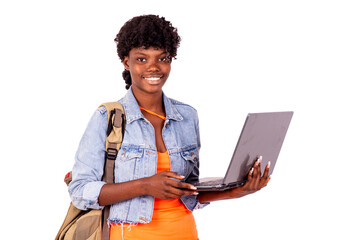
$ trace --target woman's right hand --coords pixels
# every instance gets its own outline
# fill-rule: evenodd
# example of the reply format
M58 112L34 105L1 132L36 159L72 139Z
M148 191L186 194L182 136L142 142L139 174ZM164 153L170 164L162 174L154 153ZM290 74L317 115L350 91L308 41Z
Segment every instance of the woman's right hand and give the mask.
M179 198L186 195L197 195L196 188L192 185L188 183L176 181L175 179L182 180L184 177L174 172L168 171L163 171L155 175L143 179L146 190L146 195L151 195L157 198L168 200L169 199Z

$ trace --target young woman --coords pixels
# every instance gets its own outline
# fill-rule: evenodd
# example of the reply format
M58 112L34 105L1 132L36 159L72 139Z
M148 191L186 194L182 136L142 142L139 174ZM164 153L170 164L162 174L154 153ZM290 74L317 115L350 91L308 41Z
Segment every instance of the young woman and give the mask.
M73 171L73 180L68 189L74 205L80 209L99 208L111 204L109 220L111 225L110 239L182 239L198 239L196 227L192 213L194 209L200 208L212 201L241 197L259 190L269 182L268 165L262 177L260 168L261 160L257 161L248 175L248 180L244 186L221 192L197 192L193 184L199 179L199 154L200 144L198 118L196 110L190 106L166 97L162 89L170 74L172 60L176 57L180 39L176 28L163 18L153 15L137 16L127 22L116 36L117 51L125 69L123 74L128 92L120 101L124 108L126 116L126 126L123 142L115 163L115 184L106 184L101 181L104 166L107 113L105 108L99 108L94 114L90 121L79 146Z

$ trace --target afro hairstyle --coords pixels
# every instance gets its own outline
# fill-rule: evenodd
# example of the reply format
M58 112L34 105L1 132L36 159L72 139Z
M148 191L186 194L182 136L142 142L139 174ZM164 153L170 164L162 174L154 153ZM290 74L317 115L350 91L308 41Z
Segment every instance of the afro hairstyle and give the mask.
M122 27L114 40L116 44L119 58L123 61L125 56L128 56L131 49L141 47L147 48L154 47L166 50L170 58L175 58L177 54L177 48L179 47L181 39L177 32L176 28L172 26L171 22L167 21L164 17L160 17L156 15L141 15L133 18L126 22ZM126 89L129 89L132 83L130 72L125 69L122 74L126 84Z

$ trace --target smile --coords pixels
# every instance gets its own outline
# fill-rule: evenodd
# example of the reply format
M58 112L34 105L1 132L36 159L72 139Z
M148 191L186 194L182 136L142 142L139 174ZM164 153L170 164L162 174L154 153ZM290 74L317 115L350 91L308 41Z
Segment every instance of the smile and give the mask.
M160 80L161 77L145 77L146 80L152 81L156 81Z
M158 81L164 76L161 75L157 75L159 76L154 76L142 77L146 80L152 82Z

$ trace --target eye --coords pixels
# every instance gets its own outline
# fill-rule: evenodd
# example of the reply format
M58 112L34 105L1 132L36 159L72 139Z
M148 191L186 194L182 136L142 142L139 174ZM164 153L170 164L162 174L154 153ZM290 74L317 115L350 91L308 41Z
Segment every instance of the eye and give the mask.
M136 60L140 62L145 62L147 60L144 58L137 58Z
M168 56L160 58L159 57L159 61L162 62L171 62L171 58Z

